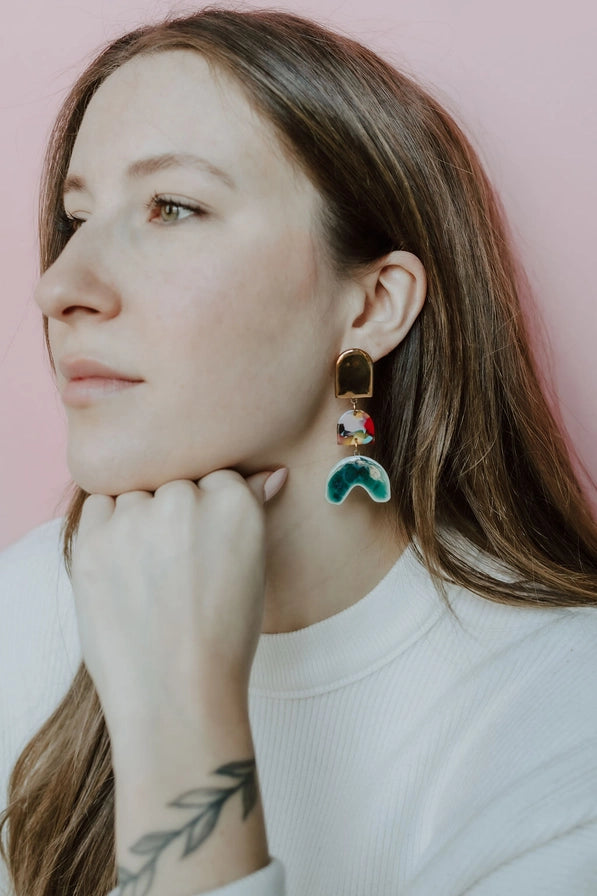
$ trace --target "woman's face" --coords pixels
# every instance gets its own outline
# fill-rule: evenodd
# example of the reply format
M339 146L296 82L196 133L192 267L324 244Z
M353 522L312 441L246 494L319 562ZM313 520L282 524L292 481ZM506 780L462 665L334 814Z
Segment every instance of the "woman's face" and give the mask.
M87 491L114 494L136 489L154 490L170 479L197 479L214 469L231 467L246 475L300 457L332 392L335 355L343 346L337 287L324 256L317 220L320 199L314 187L283 155L272 128L258 117L234 83L223 75L215 76L201 57L192 51L178 50L133 59L110 76L91 99L76 139L68 173L74 179L64 198L66 214L82 220L62 252L38 283L35 299L49 319L49 336L61 393L68 379L60 368L62 360L91 358L143 382L75 406L65 402L69 432L68 462L73 479ZM146 160L167 155L192 154L204 161L153 164Z

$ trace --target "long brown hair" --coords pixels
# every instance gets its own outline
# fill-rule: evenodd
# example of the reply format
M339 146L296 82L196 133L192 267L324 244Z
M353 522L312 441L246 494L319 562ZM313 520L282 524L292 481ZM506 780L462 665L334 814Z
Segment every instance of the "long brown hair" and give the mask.
M510 246L505 216L471 144L449 114L429 93L364 47L294 15L278 12L208 9L130 32L104 48L73 86L57 118L45 157L40 204L41 272L54 263L68 239L62 227L61 191L77 132L91 97L110 73L136 55L179 49L194 50L235 79L251 103L276 129L283 146L321 192L325 211L323 225L330 258L339 274L350 275L399 247L418 255L427 272L428 294L424 307L404 341L375 365L376 390L370 406L379 434L374 455L390 474L395 518L409 537L418 540L419 556L445 598L444 582L454 582L492 601L539 608L597 605L597 527L572 467L565 440L542 391L525 326L520 297L526 282ZM98 896L116 885L113 824L113 783L109 741L97 694L83 663L66 697L20 755L10 779L10 803L2 822L10 821L6 856L18 896L49 896L60 892ZM62 533L65 566L70 573L72 543L87 493L77 487L65 517ZM447 534L453 530L511 574L491 576L486 565L468 562Z

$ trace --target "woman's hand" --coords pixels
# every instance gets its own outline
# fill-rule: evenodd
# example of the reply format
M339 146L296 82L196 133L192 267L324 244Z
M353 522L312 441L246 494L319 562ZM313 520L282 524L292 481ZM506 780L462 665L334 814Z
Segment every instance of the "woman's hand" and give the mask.
M246 478L228 469L212 472L197 482L178 480L164 484L155 492L133 491L113 497L93 493L85 502L73 551L72 580L83 657L98 692L113 744L137 729L143 734L173 723L176 731L202 723L211 713L245 711L250 671L262 627L265 589L264 483L272 473L259 473ZM271 497L285 484L284 474L273 480Z

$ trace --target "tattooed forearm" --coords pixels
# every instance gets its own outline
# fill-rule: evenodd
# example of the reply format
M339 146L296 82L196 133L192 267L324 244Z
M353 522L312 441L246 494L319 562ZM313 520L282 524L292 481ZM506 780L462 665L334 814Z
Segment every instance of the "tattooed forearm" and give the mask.
M258 794L255 769L255 760L253 759L235 761L219 767L213 773L238 779L238 783L230 787L214 788L198 788L184 793L168 804L173 807L195 810L192 817L179 828L172 830L151 832L142 837L129 849L132 853L150 857L138 871L133 872L121 866L118 869L118 880L121 896L146 896L152 885L157 863L162 853L175 839L184 837L184 849L181 855L181 859L197 850L213 831L224 803L240 790L242 795L243 813L242 817L244 821L256 804Z

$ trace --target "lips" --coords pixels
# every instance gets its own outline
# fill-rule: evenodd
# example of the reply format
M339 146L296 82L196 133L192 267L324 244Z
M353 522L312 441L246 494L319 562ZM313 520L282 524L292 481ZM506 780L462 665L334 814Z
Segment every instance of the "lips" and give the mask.
M72 355L62 357L58 364L60 371L67 380L86 379L95 377L113 380L121 380L131 382L140 382L143 380L134 374L117 369L95 359Z
M62 403L73 408L86 408L111 397L115 400L118 394L122 394L144 381L133 373L116 368L96 359L71 354L63 356L57 364L66 381L61 390Z

